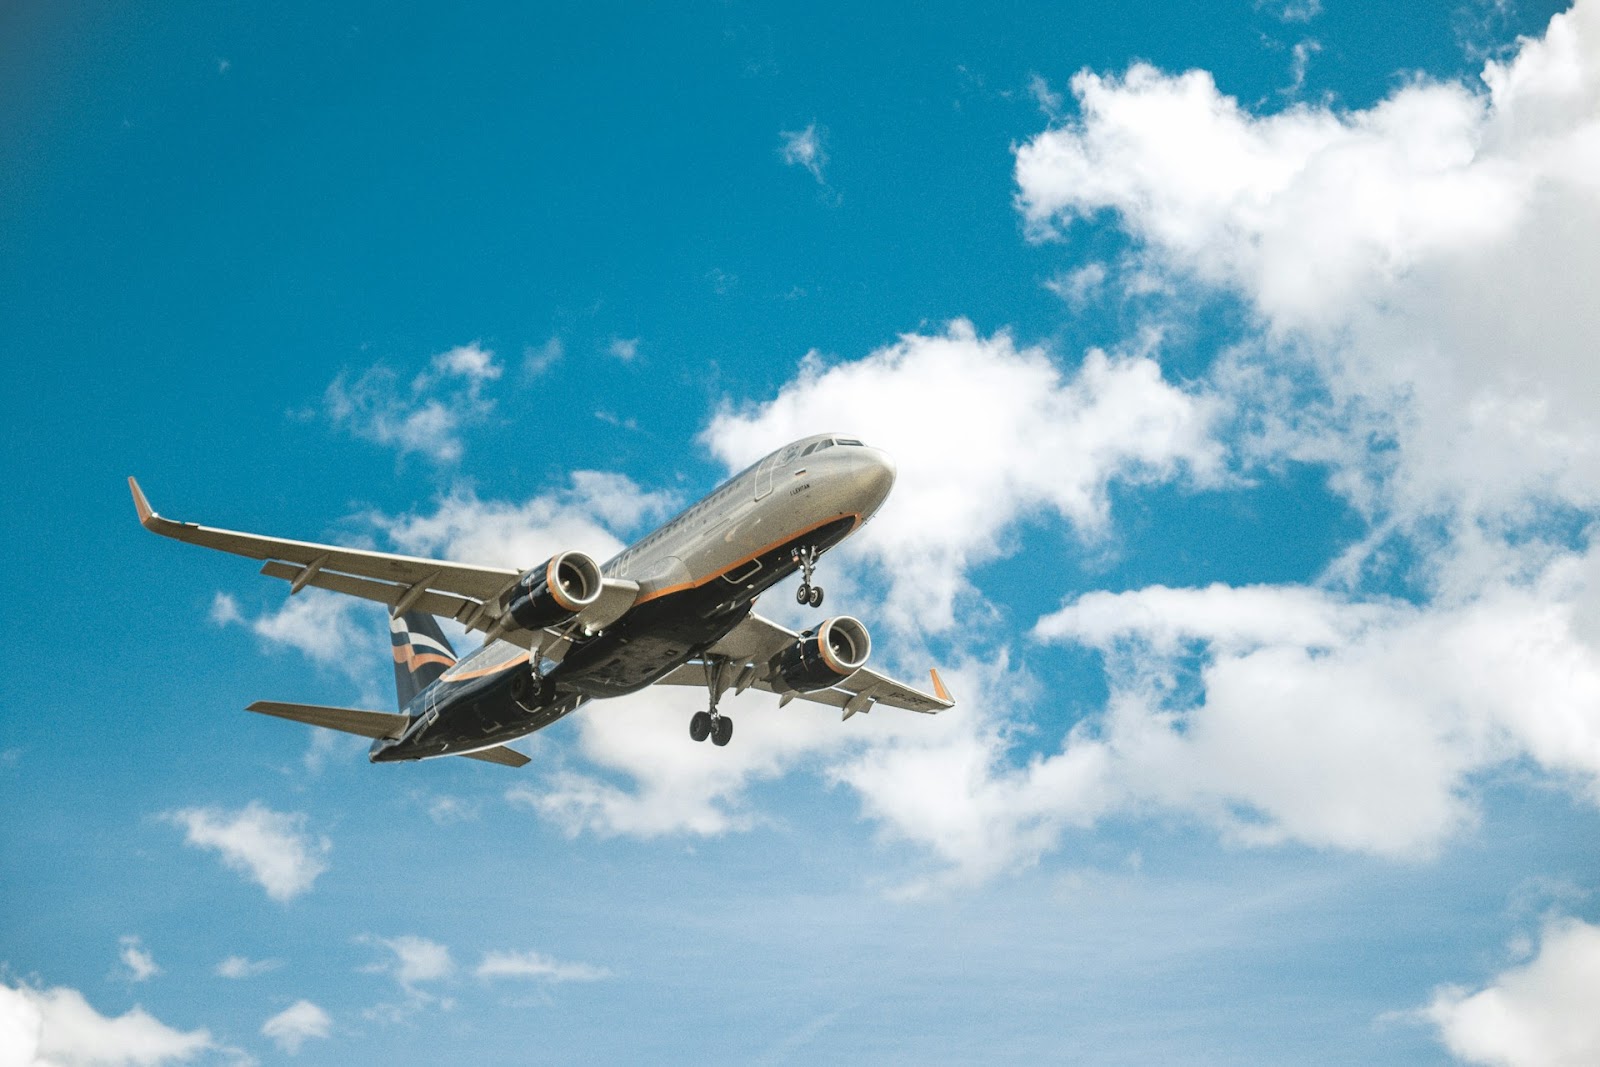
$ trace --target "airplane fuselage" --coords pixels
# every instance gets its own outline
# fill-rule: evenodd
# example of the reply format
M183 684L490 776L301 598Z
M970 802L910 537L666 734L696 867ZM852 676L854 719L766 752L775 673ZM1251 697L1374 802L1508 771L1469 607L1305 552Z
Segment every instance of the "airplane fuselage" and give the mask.
M605 577L635 581L640 589L632 609L602 632L577 638L560 662L545 672L525 647L494 639L455 664L404 708L412 723L398 739L380 739L371 746L374 762L413 760L486 748L529 734L572 712L589 699L622 695L643 689L712 646L749 614L762 592L800 570L796 551L822 554L860 527L882 505L894 483L894 464L885 454L847 438L822 435L791 443L735 477L601 566ZM536 689L530 697L529 678L536 675Z

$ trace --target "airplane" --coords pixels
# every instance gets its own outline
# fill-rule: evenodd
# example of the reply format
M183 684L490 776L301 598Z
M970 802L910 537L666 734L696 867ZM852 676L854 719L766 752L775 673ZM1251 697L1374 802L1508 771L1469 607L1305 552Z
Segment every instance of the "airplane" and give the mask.
M398 713L258 700L246 710L373 738L368 761L388 763L457 755L519 768L530 758L505 744L551 725L591 700L625 695L655 684L706 687L710 705L689 720L690 738L727 746L734 721L718 709L723 695L753 688L779 695L780 709L796 698L842 709L843 721L879 705L932 714L955 706L936 669L931 671L931 694L866 667L872 644L865 624L844 614L797 633L754 613L753 604L768 589L799 571L797 603L819 609L825 595L814 579L818 558L868 521L889 495L897 471L886 453L835 433L800 439L768 455L602 565L579 550L564 551L527 570L466 564L275 538L175 521L156 514L134 477L128 480L140 523L161 536L265 561L260 573L287 581L291 597L309 586L381 602L389 607ZM481 647L459 659L435 618L450 618L485 637Z

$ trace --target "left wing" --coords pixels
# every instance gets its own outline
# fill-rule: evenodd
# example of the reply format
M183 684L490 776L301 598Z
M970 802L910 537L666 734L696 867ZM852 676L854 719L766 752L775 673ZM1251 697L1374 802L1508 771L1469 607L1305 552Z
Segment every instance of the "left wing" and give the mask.
M726 675L736 693L751 687L781 695L781 706L796 698L843 709L845 719L876 704L931 714L953 707L954 702L935 669L930 672L933 693L925 692L866 667L830 688L807 692L780 688L781 682L771 671L770 664L774 657L798 640L799 635L778 624L752 613L706 653L710 656L725 657L729 665ZM705 687L707 683L704 663L692 662L680 666L659 680L657 684Z
M546 658L560 659L578 628L596 630L614 621L633 605L638 590L635 582L606 578L601 598L570 623L544 630L504 629L496 626L503 616L508 596L522 574L514 569L466 564L284 539L197 525L162 517L153 510L135 478L128 479L141 524L148 530L170 538L266 562L260 572L289 582L291 596L309 586L382 602L396 615L414 610L459 621L470 630L480 630L530 649L541 648Z

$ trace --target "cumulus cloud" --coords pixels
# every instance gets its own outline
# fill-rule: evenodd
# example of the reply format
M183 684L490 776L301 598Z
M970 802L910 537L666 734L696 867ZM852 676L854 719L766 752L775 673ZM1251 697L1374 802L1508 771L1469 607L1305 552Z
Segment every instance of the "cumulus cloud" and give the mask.
M820 185L826 185L824 170L828 160L825 144L827 130L812 122L800 131L783 131L780 135L780 156L786 164L805 168Z
M1108 283L1181 303L1197 291L1236 296L1250 309L1246 332L1196 389L1215 410L1208 425L1250 462L1313 461L1329 469L1329 484L1369 516L1372 530L1312 585L1148 589L1074 597L1038 624L1037 637L1093 648L1105 661L1111 697L1044 754L1019 767L1009 758L1008 711L945 737L873 749L839 771L889 833L922 842L970 874L1027 861L1055 843L1062 829L1123 812L1180 811L1248 844L1294 841L1397 857L1427 856L1476 820L1475 784L1487 769L1524 763L1600 802L1600 549L1546 517L1575 508L1580 531L1600 501L1600 380L1588 352L1600 330L1600 307L1584 289L1599 274L1600 4L1585 0L1504 63L1486 66L1482 88L1414 80L1365 112L1305 106L1258 117L1220 93L1206 72L1171 75L1139 64L1119 78L1085 72L1072 81L1079 114L1017 150L1018 205L1035 239L1048 241L1077 220L1109 214L1138 244ZM928 811L916 802L936 782L961 782ZM1417 594L1405 602L1383 595L1397 572Z
M307 818L304 814L275 812L254 800L244 808L233 812L218 808L192 808L168 812L162 817L185 830L185 844L218 852L226 866L260 885L275 901L286 902L308 891L317 877L328 869L327 856L332 846L326 837L314 837L305 830Z
M475 343L454 348L434 356L428 367L405 383L394 369L378 363L354 377L341 373L324 392L324 411L329 421L357 438L396 449L401 456L417 453L443 465L458 461L465 450L460 431L487 419L494 410L494 400L485 395L485 388L503 373L492 352Z
M164 1024L138 1006L117 1017L106 1017L95 1010L78 990L64 987L41 989L0 983L0 1056L9 1064L72 1067L153 1067L164 1064L189 1062L202 1053L220 1049L207 1030L182 1031Z
M272 1040L280 1049L291 1055L297 1054L305 1042L312 1039L326 1039L331 1033L331 1018L322 1008L309 1000L301 999L266 1021L261 1028L262 1035Z
M912 334L859 360L829 366L813 355L802 364L799 375L766 405L721 410L701 437L734 470L790 440L831 428L860 437L898 457L899 473L891 503L850 547L881 567L891 583L887 620L898 628L940 630L953 626L955 600L969 589L966 571L1001 554L1005 533L1025 515L1060 515L1089 540L1107 533L1110 484L1182 481L1197 485L1215 484L1223 477L1221 449L1210 433L1212 407L1207 398L1167 382L1151 354L1091 351L1069 372L1041 346L1019 346L1006 332L981 338L969 322L958 320L940 334Z
M1415 79L1369 109L1347 112L1321 105L1256 116L1220 91L1206 71L1170 74L1139 64L1117 78L1084 71L1072 81L1078 116L1029 140L1016 151L1017 204L1035 238L1047 239L1077 221L1108 212L1140 245L1137 268L1195 282L1243 300L1259 319L1260 333L1246 340L1235 359L1278 385L1302 369L1316 376L1321 404L1290 406L1283 395L1249 389L1243 376L1229 380L1245 408L1271 407L1269 448L1343 466L1351 493L1365 505L1412 523L1443 515L1501 521L1551 497L1587 508L1600 503L1600 386L1592 355L1600 311L1590 292L1600 261L1600 4L1582 0L1504 61L1487 63L1478 86Z
M246 979L275 969L282 966L282 961L274 959L260 960L251 960L247 957L232 955L221 961L214 970L219 977L235 980Z
M551 983L598 981L610 977L611 973L608 969L587 964L559 961L537 952L491 951L484 954L474 973L479 979L486 980L507 978L536 980Z
M142 944L141 938L135 935L126 935L119 939L119 958L127 970L127 977L133 982L143 982L161 973L161 969L155 962L152 955Z
M1544 929L1538 954L1525 964L1507 969L1478 992L1455 986L1441 987L1421 1015L1438 1028L1439 1036L1451 1053L1465 1062L1512 1067L1579 1067L1600 1062L1600 1014L1595 1011L1595 991L1600 988L1600 928L1574 918L1552 920Z

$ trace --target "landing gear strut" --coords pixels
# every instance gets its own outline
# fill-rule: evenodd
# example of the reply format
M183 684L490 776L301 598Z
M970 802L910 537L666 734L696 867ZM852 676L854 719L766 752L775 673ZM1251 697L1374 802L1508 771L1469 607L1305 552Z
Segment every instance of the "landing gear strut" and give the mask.
M791 557L800 568L802 573L802 581L796 592L797 603L817 608L823 604L824 594L822 587L813 584L812 580L817 560L819 554L814 546L792 548Z
M545 684L543 677L530 667L527 671L518 673L512 680L510 694L514 702L525 711L531 713L538 711L544 694Z
M704 662L710 702L709 710L696 712L690 723L690 737L697 742L705 741L708 736L716 746L726 746L731 739L733 731L733 720L718 711L717 702L726 687L725 674L726 660L720 657L710 657Z

